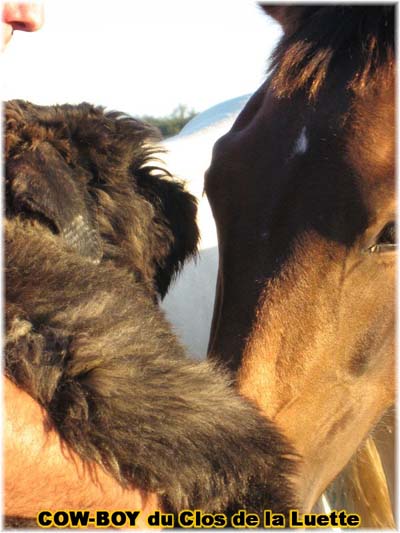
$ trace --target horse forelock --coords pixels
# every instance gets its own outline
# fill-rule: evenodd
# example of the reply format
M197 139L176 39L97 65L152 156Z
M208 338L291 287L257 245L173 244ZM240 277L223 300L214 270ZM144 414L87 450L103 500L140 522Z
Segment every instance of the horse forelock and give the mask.
M315 99L331 73L347 67L349 71L348 88L355 92L361 91L370 83L382 77L383 71L393 73L395 52L394 41L394 6L313 6L306 9L309 15L303 13L301 25L293 25L293 31L286 31L273 53L270 69L271 77L271 86L278 97L289 97L299 90L305 91L310 101Z

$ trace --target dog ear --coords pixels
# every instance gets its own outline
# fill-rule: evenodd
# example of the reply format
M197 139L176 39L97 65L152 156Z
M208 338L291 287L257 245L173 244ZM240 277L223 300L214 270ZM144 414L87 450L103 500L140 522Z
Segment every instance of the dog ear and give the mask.
M102 247L91 200L83 185L74 173L75 172L52 145L46 142L42 142L35 147L12 155L6 159L6 176L7 210L16 213L29 214L39 219L46 224L55 232L60 234L68 247L94 262L99 262L102 256Z
M94 176L89 187L101 208L99 219L101 234L104 240L104 256L113 259L116 264L134 270L139 279L155 289L160 296L164 297L173 277L179 272L185 260L195 254L199 235L196 223L197 204L195 198L184 189L183 185L157 164L158 154L163 151L160 145L160 133L154 127L119 112L111 111L106 112L101 108L94 108L85 103L77 107L63 106L64 120L68 122L71 144L76 152L75 157L79 164Z
M183 267L184 262L196 254L199 237L199 230L196 222L197 208L197 201L195 197L185 190L183 183L166 174L160 175L160 168L155 172L151 166L144 166L134 172L139 193L152 203L158 213L159 218L168 228L172 234L172 242L167 255L158 261L155 279L157 291L163 298L166 294L170 283Z

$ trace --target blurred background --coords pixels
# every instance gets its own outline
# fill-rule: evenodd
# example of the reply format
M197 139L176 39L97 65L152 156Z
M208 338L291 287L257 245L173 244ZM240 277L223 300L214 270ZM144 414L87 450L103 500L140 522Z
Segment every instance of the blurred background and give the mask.
M35 34L16 33L9 47L2 57L2 99L21 98L40 104L89 102L120 110L138 117L150 117L159 120L166 136L175 134L188 118L222 101L255 91L265 78L269 55L280 34L279 26L265 15L254 0L46 0L45 4L46 20L43 29Z

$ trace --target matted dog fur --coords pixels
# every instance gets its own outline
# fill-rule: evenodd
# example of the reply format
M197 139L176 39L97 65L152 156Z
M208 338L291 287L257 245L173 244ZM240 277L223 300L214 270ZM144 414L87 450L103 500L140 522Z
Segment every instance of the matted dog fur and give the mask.
M159 149L155 131L142 123L118 113L107 113L90 105L42 107L20 101L6 103L5 146L6 210L5 233L6 259L6 374L45 408L49 423L85 461L98 463L124 485L158 493L165 509L175 512L185 508L231 513L240 508L261 513L263 509L286 512L294 503L288 478L293 470L293 453L278 431L234 391L226 374L209 362L193 362L188 359L157 304L157 297L164 295L170 282L185 260L195 253L198 236L195 199L185 191L183 185L148 162Z

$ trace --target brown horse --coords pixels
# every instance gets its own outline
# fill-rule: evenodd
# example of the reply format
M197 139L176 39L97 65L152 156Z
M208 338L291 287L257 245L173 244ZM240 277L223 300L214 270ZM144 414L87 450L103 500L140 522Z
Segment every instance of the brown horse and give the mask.
M319 496L349 461L394 400L395 169L394 58L394 6L262 6L283 26L284 34L273 55L270 76L245 107L228 134L216 143L205 187L217 225L220 258L216 298L209 348L211 358L222 360L236 375L240 391L259 405L266 416L274 420L291 441L303 459L294 480L303 511L310 510Z

